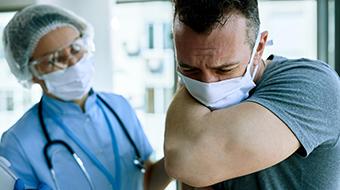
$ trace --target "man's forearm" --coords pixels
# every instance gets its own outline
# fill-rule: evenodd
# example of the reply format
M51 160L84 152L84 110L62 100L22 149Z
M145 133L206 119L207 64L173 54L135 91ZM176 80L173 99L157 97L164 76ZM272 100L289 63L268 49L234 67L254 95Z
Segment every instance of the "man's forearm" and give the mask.
M182 134L187 138L188 136L198 134L203 127L203 125L197 126L197 124L201 123L204 118L207 114L211 112L208 108L204 106L195 100L184 87L181 87L176 94L168 110L166 120L166 137L169 137L173 132L177 135ZM178 139L178 137L175 138Z
M185 88L181 88L175 96L169 108L166 119L165 142L165 164L166 170L170 176L174 177L177 179L182 180L190 185L200 186L195 181L195 177L188 179L188 176L202 175L195 170L195 169L200 167L194 165L199 163L197 162L193 162L196 158L200 158L203 153L201 148L198 144L200 143L201 135L206 133L207 128L203 125L197 125L203 121L206 114L210 113L210 110L202 105L192 98Z
M239 111L231 108L221 110L211 111L206 107L202 105L192 98L185 88L181 88L175 96L172 103L169 108L166 119L165 140L164 150L165 158L165 168L169 175L193 187L203 187L208 186L231 177L234 177L239 174L231 170L234 159L238 159L240 145L236 145L235 137L237 137L238 123L242 117ZM220 169L226 168L230 170Z

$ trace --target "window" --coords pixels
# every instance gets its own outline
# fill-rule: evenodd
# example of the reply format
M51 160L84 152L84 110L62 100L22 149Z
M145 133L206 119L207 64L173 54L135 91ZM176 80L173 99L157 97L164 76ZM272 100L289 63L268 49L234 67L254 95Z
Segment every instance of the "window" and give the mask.
M266 58L268 55L273 54L287 57L288 58L299 58L304 57L313 59L317 59L317 4L316 0L302 1L267 1L259 0L259 11L261 23L261 30L267 30L269 33L269 39L273 40L273 46L267 46L264 57Z
M328 42L328 61L330 65L334 68L335 68L335 47L335 9L335 1L333 0L329 0L328 5ZM340 74L339 72L338 70L338 74Z
M14 124L23 114L26 111L32 106L34 102L37 102L40 97L41 92L39 88L34 87L29 90L22 87L17 81L13 74L11 73L4 56L3 44L0 43L0 102L0 135ZM14 12L9 12L7 13L0 13L0 39L2 39L3 30L6 25L9 21L14 15Z
M165 122L165 114L172 97L174 90L174 75L175 71L174 54L171 36L172 6L170 2L148 2L146 3L123 3L115 5L113 13L112 28L114 32L113 37L114 52L113 79L114 92L122 95L127 98L135 109L146 134L156 153L155 158L160 159L163 155L163 138ZM175 184L171 184L167 189L175 189Z

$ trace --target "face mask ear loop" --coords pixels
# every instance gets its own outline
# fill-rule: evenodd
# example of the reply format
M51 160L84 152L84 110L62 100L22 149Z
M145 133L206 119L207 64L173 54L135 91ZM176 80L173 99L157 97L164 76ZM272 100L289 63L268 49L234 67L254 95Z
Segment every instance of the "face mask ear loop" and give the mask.
M253 76L252 75L252 79L253 81L255 77L258 69L258 65L256 65L254 69Z
M38 71L33 67L35 66L29 63L29 71L31 72L32 76L32 78L35 77L38 79L42 80L42 78L39 74Z
M252 51L250 62L248 65L248 68L246 69L250 69L253 64L254 61L253 60L257 51L257 47L258 47L260 41L261 33L258 33L255 43L255 44ZM255 77L258 69L258 65L256 65L254 69L254 71L251 77L252 79L253 81Z

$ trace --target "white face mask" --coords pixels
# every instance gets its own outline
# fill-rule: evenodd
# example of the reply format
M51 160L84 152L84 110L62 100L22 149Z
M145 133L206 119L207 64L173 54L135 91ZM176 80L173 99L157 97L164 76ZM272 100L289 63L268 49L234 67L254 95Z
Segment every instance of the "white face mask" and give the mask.
M253 59L256 53L260 38L260 33L257 38L248 64L244 76L239 77L216 82L208 83L198 81L185 76L179 72L178 73L181 79L181 81L186 87L190 94L196 99L204 105L213 110L218 109L225 108L239 103L245 99L249 96L249 91L255 87L256 85L253 80L256 74L258 68L258 64L254 69L253 76L251 76L251 68L253 64Z
M67 101L81 99L85 94L89 92L89 91L92 86L92 82L94 74L94 57L92 53L87 53L80 59L78 63L64 70L56 71L42 76L39 78L43 79L47 88L48 92L61 99Z

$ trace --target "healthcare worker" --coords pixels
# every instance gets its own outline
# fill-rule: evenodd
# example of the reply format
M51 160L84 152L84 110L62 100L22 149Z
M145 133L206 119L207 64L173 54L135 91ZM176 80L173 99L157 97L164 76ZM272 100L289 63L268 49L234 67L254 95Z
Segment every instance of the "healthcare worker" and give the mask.
M0 155L8 159L11 163L11 168L17 177L24 181L26 188L38 189L41 184L45 184L54 189L73 189L90 190L94 189L103 190L109 189L122 190L137 190L143 188L143 180L146 189L164 189L170 180L164 172L163 159L154 164L148 159L153 151L133 110L126 100L121 96L109 93L96 92L92 88L92 81L94 73L94 61L93 30L89 24L74 14L61 8L49 5L33 5L23 9L16 14L4 29L3 42L5 50L5 56L12 72L21 83L27 87L34 83L39 84L44 92L40 101L25 113L2 137L0 148Z

